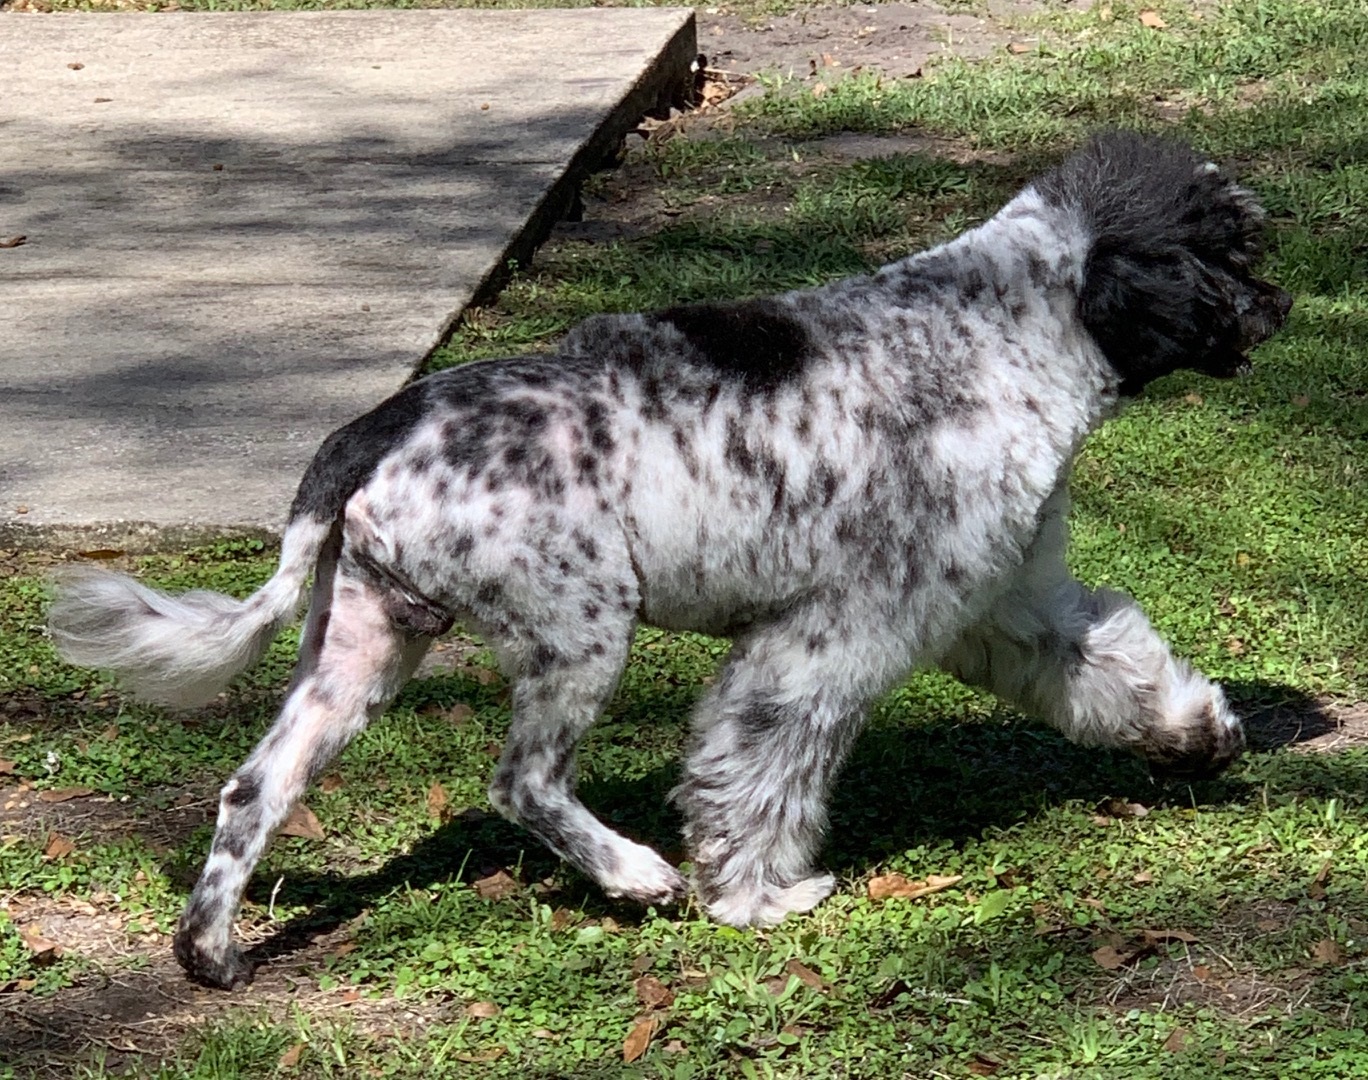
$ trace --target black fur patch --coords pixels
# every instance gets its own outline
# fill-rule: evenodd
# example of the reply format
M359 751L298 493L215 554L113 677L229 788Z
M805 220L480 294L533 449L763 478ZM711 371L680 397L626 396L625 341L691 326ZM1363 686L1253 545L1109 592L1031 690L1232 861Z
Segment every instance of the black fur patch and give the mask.
M771 298L729 303L712 303L674 307L655 314L655 320L675 326L696 352L696 359L724 374L738 378L750 390L772 390L798 376L815 353L813 344L806 327L787 312L782 304Z
M1241 365L1241 352L1278 329L1286 310L1266 298L1271 288L1250 273L1262 250L1263 218L1250 197L1186 145L1178 141L1130 132L1107 132L1096 137L1062 164L1033 183L1036 190L1052 205L1081 214L1092 239L1079 301L1079 316L1120 377L1122 394L1133 394L1150 381L1183 367L1218 376L1233 374ZM1261 305L1263 315L1254 334L1242 312Z
M304 473L291 505L289 521L307 515L321 521L329 521L337 517L348 498L371 477L380 461L407 437L426 412L427 385L416 383L404 389L369 412L332 433L324 442Z

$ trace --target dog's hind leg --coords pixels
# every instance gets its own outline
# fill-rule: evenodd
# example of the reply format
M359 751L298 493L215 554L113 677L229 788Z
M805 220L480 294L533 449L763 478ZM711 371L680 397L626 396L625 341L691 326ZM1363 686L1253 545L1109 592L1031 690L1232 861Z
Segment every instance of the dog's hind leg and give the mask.
M227 989L250 980L251 967L232 938L232 926L247 882L271 838L311 780L384 708L412 673L430 643L430 638L406 633L394 624L384 589L336 567L332 558L326 558L319 568L296 676L277 722L223 788L217 824L208 859L180 921L175 938L175 956L193 980Z
M1151 763L1158 773L1178 777L1212 775L1229 765L1243 750L1245 734L1219 687L1175 657L1132 598L1108 589L1091 590L1070 577L1063 563L1063 522L1061 514L1044 534L1031 561L986 617L960 640L940 662L945 669L1051 724L1077 744L1125 747Z
M687 887L681 875L650 848L630 841L605 826L575 795L575 746L611 698L625 663L632 636L633 619L585 600L585 609L594 613L593 627L538 623L536 639L505 651L518 655L511 728L488 795L501 814L530 831L550 849L598 883L608 895L629 897L640 902L660 904L681 898Z
M810 910L833 890L834 878L813 871L813 861L826 829L829 788L862 726L868 704L903 672L909 654L897 635L883 628L856 627L837 610L815 605L790 614L782 623L761 628L738 640L722 674L695 712L695 731L675 799L684 812L698 892L711 918L730 925L773 925L791 912Z

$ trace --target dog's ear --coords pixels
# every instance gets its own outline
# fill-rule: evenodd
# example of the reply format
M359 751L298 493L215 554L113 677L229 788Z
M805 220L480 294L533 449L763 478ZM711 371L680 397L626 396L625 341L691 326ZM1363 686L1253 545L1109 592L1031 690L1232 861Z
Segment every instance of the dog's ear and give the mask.
M1263 245L1263 212L1252 195L1182 142L1127 132L1100 134L1034 185L1048 203L1073 215L1087 232L1089 246L1077 314L1120 376L1123 393L1132 393L1153 379L1183 367L1223 376L1244 364L1243 352L1276 329L1287 309L1262 300L1270 286L1251 276ZM1251 321L1246 314L1258 305L1265 318Z

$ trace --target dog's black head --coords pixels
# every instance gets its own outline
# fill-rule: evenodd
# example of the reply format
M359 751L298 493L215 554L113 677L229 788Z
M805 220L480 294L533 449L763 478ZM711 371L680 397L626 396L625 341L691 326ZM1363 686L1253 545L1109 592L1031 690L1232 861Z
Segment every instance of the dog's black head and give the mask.
M1122 394L1133 394L1154 378L1185 368L1225 378L1248 369L1248 351L1274 333L1283 323L1293 303L1289 293L1253 275L1263 246L1263 212L1251 194L1181 142L1118 131L1098 136L1035 186L1053 206L1077 212L1092 239L1077 311L1120 377Z

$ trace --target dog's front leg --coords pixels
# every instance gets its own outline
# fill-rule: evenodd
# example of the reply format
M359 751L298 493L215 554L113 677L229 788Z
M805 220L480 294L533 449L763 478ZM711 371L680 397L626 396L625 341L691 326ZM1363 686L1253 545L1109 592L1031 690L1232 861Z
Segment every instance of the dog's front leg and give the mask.
M963 637L942 663L947 670L1050 723L1075 743L1123 747L1148 761L1159 775L1193 778L1217 774L1239 756L1244 746L1243 727L1227 705L1222 689L1175 657L1132 598L1113 590L1090 590L1061 572L1049 587L1024 585L1009 592L988 618Z
M633 619L598 609L591 599L584 602L596 614L593 625L546 622L539 626L539 644L522 649L528 655L514 684L512 724L488 796L502 815L523 826L561 857L597 882L609 896L627 897L646 904L664 904L681 898L687 889L683 877L650 848L634 842L609 829L580 801L575 792L575 747L614 692L632 640Z
M686 834L694 861L695 886L711 918L733 926L776 924L789 913L809 910L830 894L835 882L831 874L813 873L813 861L826 828L829 788L862 726L868 702L900 674L906 657L893 633L857 633L835 612L816 607L792 614L783 624L755 631L738 641L723 673L695 712L695 730L682 781L673 794L686 816Z

